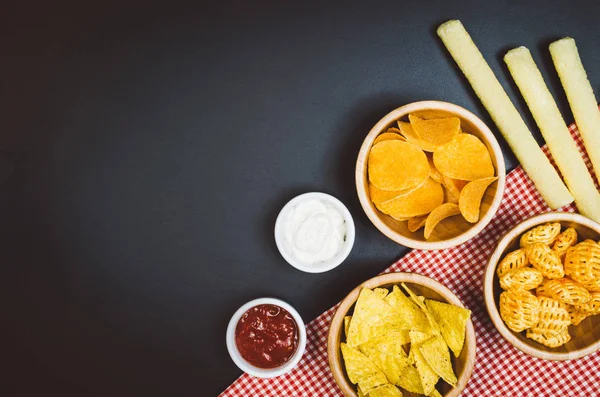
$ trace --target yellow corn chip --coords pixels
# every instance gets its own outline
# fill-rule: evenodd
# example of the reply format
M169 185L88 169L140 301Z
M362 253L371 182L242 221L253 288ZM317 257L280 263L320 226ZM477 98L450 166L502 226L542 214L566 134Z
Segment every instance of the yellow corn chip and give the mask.
M435 386L439 378L437 374L427 362L418 348L411 348L411 354L414 349L414 358L416 367L420 377L423 388L423 393L427 395L431 393L435 388Z
M431 234L439 222L449 217L460 214L460 210L458 205L451 203L446 203L439 206L432 211L428 216L426 220L424 233L425 239L429 238Z
M433 155L434 163L436 167L442 175L455 179L469 181L494 176L495 172L488 149L478 138L470 134L459 134L454 137L452 141L436 150Z
M368 394L369 392L377 387L388 383L386 378L383 372L379 370L375 364L371 360L358 350L350 346L345 343L341 343L340 346L347 374L351 382L355 384L359 384L363 393Z
M401 283L403 288L409 295L410 300L418 306L425 315L432 330L425 331L432 334L440 335L440 330L439 326L429 311L425 303L425 298L421 296L417 296L405 283Z
M350 316L345 316L344 319L344 329L346 337L348 337L348 333L350 322L352 317Z
M443 338L446 343L453 352L456 358L462 351L465 339L467 322L468 322L471 314L470 310L453 305L428 299L425 302L428 309L435 321L439 326Z
M424 226L427 218L427 214L422 216L413 217L409 219L408 220L408 224L407 224L409 231L414 232Z
M385 288L377 288L373 289L373 292L380 296L383 299L388 295L389 291Z
M398 140L387 140L379 143L373 146L369 155L368 162L368 169L369 179L371 183L380 189L394 191L414 188L422 183L429 177L429 165L425 153L419 148L411 143Z
M460 119L456 117L444 118L440 118L425 120L411 114L408 117L411 125L420 142L426 143L426 145L437 149L438 148L450 142L455 136L459 134L460 128Z
M377 136L373 143L373 145L374 145L380 142L388 140L397 140L406 141L406 139L401 135L397 133L391 132L386 132Z
M452 386L456 386L457 380L453 370L449 351L447 346L442 337L437 336L422 343L418 348L430 367L443 379Z
M498 177L489 177L472 181L467 184L460 193L459 204L460 211L463 216L468 222L473 223L477 222L479 219L481 202L484 194L489 185L496 181Z
M386 298L386 302L400 315L404 317L404 322L408 325L403 329L419 331L426 333L432 333L431 325L425 313L410 299L395 285L394 285L391 293Z
M359 350L369 358L386 376L390 383L395 384L398 380L405 366L409 365L408 358L402 346L401 340L393 338L394 334L401 331L387 332L385 335L374 338L359 346Z
M403 395L399 389L396 386L388 384L377 388L371 391L368 395L368 397L402 397Z
M420 216L428 213L443 203L443 191L441 185L429 177L420 187L409 193L378 204L375 203L376 207L382 212L387 214L397 219L407 217Z

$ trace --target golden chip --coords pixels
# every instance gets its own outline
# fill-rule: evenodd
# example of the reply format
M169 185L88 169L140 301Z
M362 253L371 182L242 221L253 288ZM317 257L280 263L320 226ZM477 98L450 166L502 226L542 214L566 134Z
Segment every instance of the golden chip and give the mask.
M592 292L590 300L584 304L575 307L578 311L586 315L596 315L600 314L600 292Z
M425 225L426 220L428 216L426 215L422 215L424 216L411 217L413 218L408 219L408 224L407 224L409 231L414 232L416 231Z
M444 118L438 118L425 120L411 114L408 117L412 127L420 142L424 143L429 147L433 147L434 150L450 142L453 138L459 134L460 128L460 119L456 117Z
M406 141L406 139L401 135L397 133L393 132L386 132L377 136L373 143L373 145L374 145L380 142L388 140L397 140Z
M355 384L359 384L363 393L367 394L376 387L384 385L388 383L387 379L383 372L379 370L375 364L371 360L358 350L350 346L345 343L341 343L340 346L344 360L347 375L351 382Z
M536 296L527 291L516 289L501 292L500 299L500 314L502 319L508 327L510 329L515 332L521 332L526 329L533 327L538 323L540 310L540 304Z
M428 216L426 220L424 233L425 239L429 238L434 229L438 223L447 218L453 216L460 214L460 210L458 205L451 203L446 203L439 206L432 211Z
M375 204L380 211L389 215L397 219L407 217L411 217L423 215L428 213L443 203L443 191L441 185L429 177L422 185L415 190L405 195L400 196L388 201L379 204Z
M368 169L369 179L371 183L380 189L396 191L413 188L420 185L429 175L429 165L425 153L416 146L410 143L398 140L387 140L379 143L373 146L369 155L368 162Z
M520 240L520 246L524 248L534 243L543 243L547 245L551 245L556 239L560 233L561 227L560 223L556 222L541 225L534 228L523 234Z
M454 204L458 204L459 202L460 193L464 187L468 182L454 179L447 177L442 175L442 183L444 187L445 201Z
M497 274L499 278L508 272L517 268L526 267L529 263L527 256L524 249L518 249L513 251L508 254L502 259L498 265L497 270Z
M564 329L561 333L554 335L547 335L529 330L528 329L526 333L526 337L531 339L545 346L553 348L559 347L568 342L571 338L568 332L568 329Z
M568 249L565 258L565 273L574 280L584 284L596 284L600 279L600 244L599 244L592 240L586 240Z
M568 249L576 244L578 239L577 233L574 228L570 227L558 235L552 247L553 250L557 252L562 259L565 255Z
M440 328L441 334L449 348L453 351L455 357L459 357L464 345L467 323L469 320L471 312L470 310L453 305L428 299L425 302L427 307L433 318Z
M576 326L580 324L588 315L585 313L581 311L576 307L572 305L567 305L567 309L571 318L571 323Z
M500 279L500 285L502 289L507 290L513 288L517 288L525 290L530 290L539 286L543 280L543 276L541 272L534 268L521 267L510 271L504 274Z
M567 278L560 278L562 279L546 280L537 288L536 293L540 296L544 296L552 298L564 303L577 306L587 303L591 298L591 294L580 284Z
M477 222L479 220L480 212L480 208L484 193L491 183L497 180L497 177L489 177L471 181L465 186L460 193L459 204L460 211L463 216L468 222L473 223Z
M531 327L531 331L537 333L541 333L548 336L553 336L563 332L571 323L571 317L569 313L567 305L555 299L549 298L541 295L538 299L540 303L540 311L539 320L535 327Z
M435 164L433 162L433 156L429 153L427 153L427 158L429 163L430 169L430 177L436 181L437 182L442 183L443 181L443 177L441 173L435 168Z
M533 267L541 271L544 277L551 279L559 279L565 276L565 270L558 254L547 245L541 242L536 242L526 246L525 251L529 261Z
M425 151L432 152L436 148L421 141L416 133L410 123L398 121L398 125L401 133L406 139L407 141L412 143L419 147Z
M451 142L441 147L435 151L433 157L435 165L442 175L455 179L470 181L489 177L493 177L495 172L488 149L478 138L470 134L458 134Z
M430 367L443 379L452 386L456 386L457 380L453 370L449 351L447 346L442 337L436 336L421 344L418 348Z

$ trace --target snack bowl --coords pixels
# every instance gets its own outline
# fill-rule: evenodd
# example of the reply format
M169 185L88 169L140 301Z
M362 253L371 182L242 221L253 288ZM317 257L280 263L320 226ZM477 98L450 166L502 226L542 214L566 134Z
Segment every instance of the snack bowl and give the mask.
M376 228L389 238L401 245L417 249L436 250L443 249L459 245L475 236L489 223L499 207L504 190L506 173L504 160L501 149L494 135L484 122L471 112L457 105L440 101L422 101L408 104L395 109L382 118L371 130L366 137L360 149L356 164L355 175L355 180L357 192L361 205L367 216ZM489 186L482 200L479 220L475 223L469 223L460 216L449 217L440 222L428 240L424 237L422 229L415 232L409 231L406 221L399 221L379 211L370 199L367 167L369 154L376 137L391 127L395 127L398 120L406 120L409 114L415 115L426 119L444 117L458 117L461 122L461 130L475 136L481 140L488 149L498 179Z
M496 329L508 342L521 351L531 356L547 360L562 361L580 358L590 354L600 349L600 315L589 316L576 326L570 324L569 329L571 340L562 346L555 348L546 347L528 338L522 333L516 333L509 329L503 321L499 312L499 297L502 292L496 270L501 259L508 253L519 248L519 240L521 235L532 228L539 225L552 222L559 222L563 228L572 227L577 231L579 242L589 238L597 241L600 237L600 224L576 213L565 213L551 212L532 217L520 223L510 230L498 241L497 245L488 262L484 277L484 294L487 311Z
M265 297L252 300L243 305L235 312L231 318L226 331L226 343L227 349L232 360L241 370L252 376L260 378L273 378L284 374L290 371L298 364L304 353L307 339L306 334L306 327L300 315L291 305L284 301L276 298ZM290 314L297 326L298 334L298 344L295 351L288 361L277 367L273 368L261 368L250 363L243 357L238 348L236 342L236 328L243 315L251 308L265 304L279 306Z
M357 397L356 386L351 383L346 373L341 352L340 345L344 328L344 317L351 314L362 288L389 288L404 283L417 294L431 299L461 307L465 307L454 293L440 283L428 277L414 273L396 272L377 276L366 281L355 288L342 300L332 319L328 333L327 349L330 368L334 379L346 397ZM465 387L472 373L476 355L476 342L474 329L471 319L467 323L465 341L464 346L459 357L455 358L451 353L452 364L458 380L455 388L443 382L440 392L443 396L450 397L458 396Z

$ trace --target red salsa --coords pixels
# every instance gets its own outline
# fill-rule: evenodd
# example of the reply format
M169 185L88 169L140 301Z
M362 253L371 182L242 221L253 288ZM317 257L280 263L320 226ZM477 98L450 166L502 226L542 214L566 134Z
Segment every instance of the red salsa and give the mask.
M236 326L235 337L237 348L244 359L254 366L266 369L281 366L290 359L297 349L299 336L297 324L289 312L278 306L270 304L264 304L253 307L244 313Z

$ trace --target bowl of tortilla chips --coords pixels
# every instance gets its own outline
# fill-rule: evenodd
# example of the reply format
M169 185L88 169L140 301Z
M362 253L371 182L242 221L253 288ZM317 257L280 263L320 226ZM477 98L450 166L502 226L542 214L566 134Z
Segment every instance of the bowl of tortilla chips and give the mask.
M463 243L476 235L489 223L499 207L505 184L505 165L501 149L494 135L484 122L468 110L450 103L438 101L423 101L408 104L392 111L382 118L371 130L366 137L358 155L355 172L355 182L361 205L369 219L384 235L398 243L412 248L433 250L449 248Z
M349 293L339 306L332 320L328 336L328 358L333 377L346 397L406 397L422 395L431 396L458 396L465 387L471 375L475 361L476 345L474 329L470 317L471 313L450 290L435 280L418 274L397 272L381 275L368 280Z

